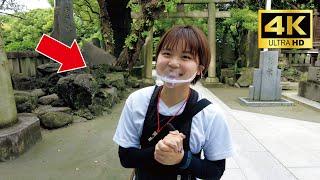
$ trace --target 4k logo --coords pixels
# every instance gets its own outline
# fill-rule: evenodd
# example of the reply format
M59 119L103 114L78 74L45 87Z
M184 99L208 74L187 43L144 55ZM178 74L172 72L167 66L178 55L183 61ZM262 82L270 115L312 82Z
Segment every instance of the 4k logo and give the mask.
M259 48L312 48L312 10L259 10L259 17L258 21L259 25L258 32L258 38Z

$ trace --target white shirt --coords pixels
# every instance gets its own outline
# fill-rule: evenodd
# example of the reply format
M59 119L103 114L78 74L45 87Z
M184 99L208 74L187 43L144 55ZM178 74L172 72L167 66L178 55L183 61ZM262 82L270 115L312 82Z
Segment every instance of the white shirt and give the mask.
M198 153L202 148L204 153L205 158L212 161L224 159L232 156L233 152L232 142L230 132L222 110L217 103L214 102L206 107L192 118L192 122L190 136L190 151L194 154ZM120 118L113 140L120 146L126 148L133 147L140 148L140 137L142 133L143 125L151 97L155 87L154 85L149 87L143 88L132 93L127 99ZM165 103L160 100L159 105L159 113L166 116L172 116L177 112L184 103L184 101L177 104L171 107L167 107ZM183 106L177 115L181 114L184 108ZM198 101L202 99L201 94L199 93Z

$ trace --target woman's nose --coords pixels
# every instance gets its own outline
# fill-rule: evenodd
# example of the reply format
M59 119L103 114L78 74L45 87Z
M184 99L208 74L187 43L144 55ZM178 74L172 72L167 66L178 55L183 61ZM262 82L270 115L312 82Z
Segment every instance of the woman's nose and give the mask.
M180 64L178 57L172 57L169 62L168 65L172 68L177 68L181 65Z

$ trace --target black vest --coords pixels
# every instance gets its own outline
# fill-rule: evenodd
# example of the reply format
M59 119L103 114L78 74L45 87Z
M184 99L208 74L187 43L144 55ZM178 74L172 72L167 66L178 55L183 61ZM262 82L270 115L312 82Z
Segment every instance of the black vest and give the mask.
M191 89L190 96L187 102L183 112L177 116L170 122L176 130L183 133L186 137L183 142L183 147L185 152L190 150L189 144L192 120L193 116L195 115L211 103L211 102L206 99L201 99L198 103L198 94L195 90ZM188 170L189 169L184 170L180 169L177 165L168 166L170 165L163 165L154 160L154 161L149 168L136 168L136 180L172 180L176 180L178 175L180 175L182 180L195 179ZM157 98L162 86L156 86L151 98L145 118L141 137L140 138L141 150L150 147L154 147L158 141L162 139L167 135L169 130L164 128L156 137L149 142L148 139L157 128ZM164 126L168 120L172 116L165 116L160 114L160 127ZM200 157L200 151L195 155Z

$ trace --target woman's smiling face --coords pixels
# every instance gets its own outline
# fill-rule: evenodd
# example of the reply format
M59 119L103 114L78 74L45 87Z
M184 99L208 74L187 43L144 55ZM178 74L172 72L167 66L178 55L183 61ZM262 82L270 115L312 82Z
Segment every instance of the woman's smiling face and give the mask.
M168 77L173 79L182 80L190 79L195 73L200 74L199 68L199 60L198 56L191 52L189 48L182 43L184 43L183 41L179 41L173 48L165 47L161 49L159 54L157 58L157 63L156 68L157 72L159 75Z
M201 78L202 74L206 72L210 62L210 51L208 43L205 35L202 31L197 28L192 26L187 25L185 26L176 26L168 30L162 37L160 41L156 52L157 60L157 65L156 67L157 73L163 81L174 83L174 82L187 84L183 82L190 82L194 83Z

